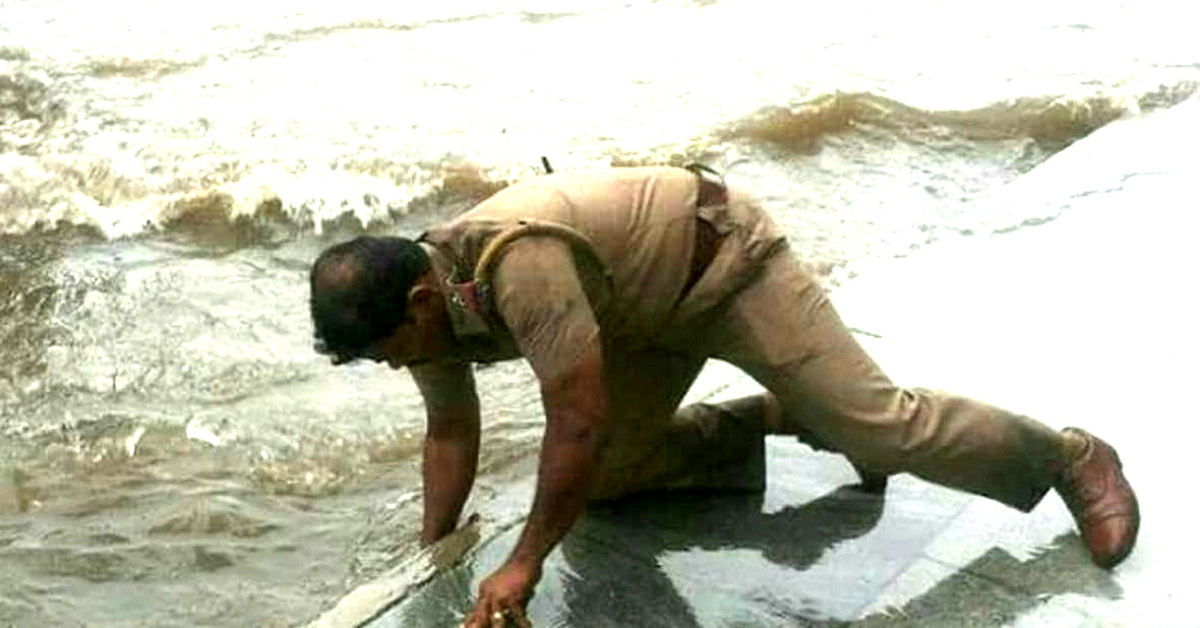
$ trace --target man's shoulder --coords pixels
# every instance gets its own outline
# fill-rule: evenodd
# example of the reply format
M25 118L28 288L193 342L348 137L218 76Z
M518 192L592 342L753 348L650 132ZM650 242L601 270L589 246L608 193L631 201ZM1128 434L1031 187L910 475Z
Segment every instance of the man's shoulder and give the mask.
M560 207L569 206L570 201L563 192L551 182L540 179L534 179L517 183L506 188L483 201L470 210L456 218L453 222L508 222L549 212L558 213Z
M601 189L607 186L626 187L632 182L658 180L677 180L691 181L695 176L685 169L666 166L647 166L643 167L624 167L573 171L544 175L520 181L503 189L479 204L468 214L480 215L524 210L528 212L540 205L550 206L561 203L569 203L572 192L585 189Z
M622 188L632 185L638 185L654 181L693 180L694 176L687 170L669 166L644 166L640 167L620 167L574 171L548 175L530 180L529 184L540 184L557 190L569 192L573 190L603 188L607 187Z

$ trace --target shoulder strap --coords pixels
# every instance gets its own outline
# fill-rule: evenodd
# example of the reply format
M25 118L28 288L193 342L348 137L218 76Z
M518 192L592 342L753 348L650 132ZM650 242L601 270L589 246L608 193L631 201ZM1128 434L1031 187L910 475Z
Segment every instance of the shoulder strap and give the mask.
M595 251L593 244L585 235L570 227L558 223L528 219L521 219L516 226L505 230L496 235L485 247L477 263L473 276L474 283L483 290L490 289L491 277L495 267L507 246L519 238L532 235L556 237L566 241L574 250L583 252L601 269L607 281L611 281L612 275L608 267Z
M451 316L458 334L465 336L476 336L490 334L488 321L496 321L492 284L492 274L508 246L520 238L528 236L550 236L560 238L569 244L572 251L581 252L603 273L607 291L612 292L612 274L606 263L599 256L590 240L583 234L565 225L553 222L523 219L514 226L501 231L487 243L476 264L471 280L459 283L450 282L452 310Z

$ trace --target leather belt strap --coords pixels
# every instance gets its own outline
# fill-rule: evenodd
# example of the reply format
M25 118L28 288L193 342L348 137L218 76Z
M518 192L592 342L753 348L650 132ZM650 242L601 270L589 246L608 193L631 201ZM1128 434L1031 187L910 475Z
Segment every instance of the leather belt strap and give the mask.
M681 293L681 298L696 284L715 257L721 241L720 235L713 226L703 219L697 219L694 249L687 280ZM696 204L698 208L728 205L728 192L724 181L716 171L704 165L692 163L684 167L697 175L698 183L697 200Z
M699 180L697 199L697 207L699 208L726 205L728 202L728 196L727 189L722 181L709 178L702 175Z
M697 207L708 207L728 204L727 187L722 176L715 169L703 164L692 162L687 164L683 168L695 174L698 180Z

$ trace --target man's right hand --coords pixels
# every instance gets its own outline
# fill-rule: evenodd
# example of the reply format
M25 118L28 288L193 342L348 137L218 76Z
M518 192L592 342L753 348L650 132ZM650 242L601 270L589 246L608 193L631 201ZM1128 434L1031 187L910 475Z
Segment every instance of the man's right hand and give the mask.
M474 607L463 623L463 628L507 628L514 625L523 628L533 628L525 612L526 605L534 593L534 588L541 577L541 567L539 563L526 563L509 561L488 577L480 584L479 595Z

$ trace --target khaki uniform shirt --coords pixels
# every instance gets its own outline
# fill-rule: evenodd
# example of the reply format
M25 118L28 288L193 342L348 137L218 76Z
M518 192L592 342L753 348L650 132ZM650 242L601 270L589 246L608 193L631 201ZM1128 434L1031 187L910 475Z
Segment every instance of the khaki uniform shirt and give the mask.
M698 180L694 173L679 168L647 167L546 175L507 188L451 221L426 232L419 238L430 250L436 272L447 282L468 281L488 241L524 220L558 223L572 228L588 239L604 270L561 238L535 235L520 238L505 247L492 275L493 309L486 334L470 334L462 329L454 330L462 349L456 361L494 361L524 356L543 382L574 366L586 345L598 338L607 346L633 351L681 337L692 320L753 277L753 269L784 242L783 236L757 207L732 190L729 206L697 208ZM716 257L688 295L681 295L690 270L698 219L710 222L723 239ZM414 368L418 380L432 378ZM448 308L461 307L449 300Z

